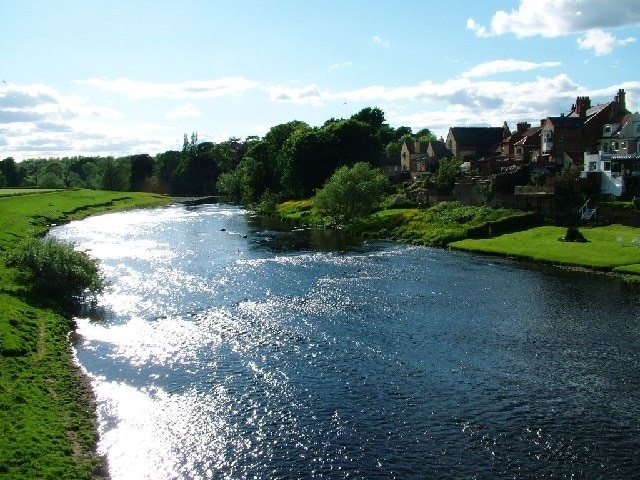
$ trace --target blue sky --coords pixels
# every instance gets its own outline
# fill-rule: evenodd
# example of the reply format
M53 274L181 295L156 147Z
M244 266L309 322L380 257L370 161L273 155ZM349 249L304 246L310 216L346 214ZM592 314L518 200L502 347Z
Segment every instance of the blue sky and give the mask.
M328 119L346 117L366 107L380 107L392 127L428 128L443 137L451 126L501 126L506 120L512 129L522 120L536 124L544 117L569 111L577 95L589 95L593 104L611 101L620 87L626 90L627 106L632 112L640 109L640 0L453 0L442 2L419 0L306 0L171 0L56 0L0 1L0 157L24 158L151 153L182 148L183 133L197 132L200 141L222 141L231 137L262 136L273 126L296 119L318 126Z

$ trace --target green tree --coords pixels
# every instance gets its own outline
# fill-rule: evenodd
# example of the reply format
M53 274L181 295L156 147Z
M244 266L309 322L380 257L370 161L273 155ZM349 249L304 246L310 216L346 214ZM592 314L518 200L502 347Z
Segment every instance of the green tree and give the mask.
M382 127L385 121L385 116L384 112L380 109L376 107L367 107L352 115L351 119L362 122L368 125L372 132L375 133Z
M322 216L337 224L343 225L374 211L379 207L385 196L388 185L388 180L378 168L372 167L368 162L359 162L351 167L345 166L339 168L316 194L313 201L315 207Z
M437 140L437 136L431 132L429 128L424 128L416 132L414 136L416 140L423 142L435 141Z
M138 154L130 157L131 167L131 191L141 191L148 190L149 181L153 174L154 164L154 160L149 154Z
M431 181L440 194L450 194L453 189L456 177L460 174L461 170L462 160L456 157L449 158L445 158L440 160L438 167L435 173L431 178Z
M87 290L96 293L101 291L105 284L104 280L99 271L97 260L91 258L84 252L75 250L72 244L59 241L53 238L29 240L7 254L6 262L8 266L19 268L21 282L32 292L63 306L81 295Z
M0 162L0 174L2 174L8 187L15 187L19 186L21 181L21 177L17 167L16 163L12 157L8 157L1 161Z
M128 191L130 187L130 167L127 162L125 162L119 159L116 161L108 157L102 164L102 172L100 186L102 190L119 191Z

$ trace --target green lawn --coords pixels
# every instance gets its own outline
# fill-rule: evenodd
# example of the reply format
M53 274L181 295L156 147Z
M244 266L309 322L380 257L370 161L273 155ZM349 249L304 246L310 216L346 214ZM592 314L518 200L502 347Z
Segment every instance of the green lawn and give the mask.
M34 191L27 195L0 196L0 479L88 479L100 472L102 462L93 452L96 439L96 428L93 409L90 402L91 392L72 362L68 335L72 327L69 320L44 306L35 304L16 281L16 272L6 267L3 253L15 247L21 240L44 234L51 223L59 223L101 212L128 208L158 206L169 202L170 198L154 195L125 192L108 192L86 190Z
M629 273L637 273L640 269L640 249L634 239L640 239L640 229L621 225L612 225L604 227L581 228L580 230L588 242L584 243L558 241L566 234L566 228L550 226L539 227L515 233L507 234L492 238L473 240L469 239L453 242L449 246L456 249L512 256L556 264L581 266L594 269L619 271L623 268Z
M51 192L57 189L50 189L16 188L0 188L0 197L8 196L21 195L33 194Z

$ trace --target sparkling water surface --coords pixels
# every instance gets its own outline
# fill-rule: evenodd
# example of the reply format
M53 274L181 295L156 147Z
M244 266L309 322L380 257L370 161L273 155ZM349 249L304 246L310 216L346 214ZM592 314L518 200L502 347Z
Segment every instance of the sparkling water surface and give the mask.
M349 242L332 232L286 231L267 224L238 208L221 205L190 207L175 205L166 208L101 215L53 229L53 236L72 241L98 259L110 285L89 315L77 319L80 340L75 347L78 361L93 378L100 424L100 451L107 455L112 479L301 478L432 478L436 479L553 478L640 478L640 290L611 278L525 265L507 260L387 242Z

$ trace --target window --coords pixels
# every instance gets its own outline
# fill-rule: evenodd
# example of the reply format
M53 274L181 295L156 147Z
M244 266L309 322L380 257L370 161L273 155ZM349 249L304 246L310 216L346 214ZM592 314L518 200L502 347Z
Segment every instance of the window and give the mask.
M611 162L609 161L604 161L603 164L603 171L610 171L611 169Z
M612 151L618 151L619 148L618 143L619 142L612 142L611 147Z
M605 134L608 133L610 134L612 129L612 126L609 124L605 124L604 127L603 131Z
M592 162L594 161L590 162L589 163L588 167L589 171L595 171L596 169L596 162Z
M626 148L626 142L624 141L620 143L620 148L623 150L627 149Z

